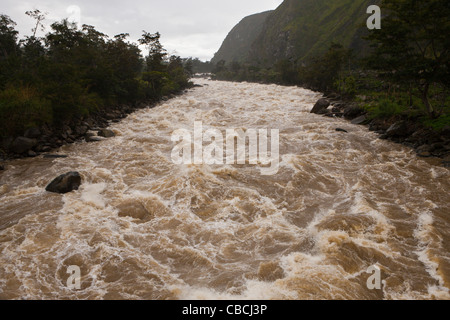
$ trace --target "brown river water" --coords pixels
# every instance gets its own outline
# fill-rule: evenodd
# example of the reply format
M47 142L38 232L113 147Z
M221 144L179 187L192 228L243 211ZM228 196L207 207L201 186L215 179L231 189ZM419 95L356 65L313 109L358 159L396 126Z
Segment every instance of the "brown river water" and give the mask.
M419 158L408 148L380 139L365 127L353 125L344 120L326 118L308 113L321 94L295 87L196 80L202 86L152 108L139 110L120 122L110 125L117 137L94 143L78 143L61 148L58 153L68 155L67 159L49 159L39 158L10 161L0 176L0 299L450 299L450 170ZM179 128L193 130L194 121L202 121L204 127L220 129L251 128L279 129L280 161L278 174L263 176L255 164L180 165L173 163L171 134ZM63 195L47 193L44 188L54 177L69 171L80 171L83 182L79 190ZM375 265L381 269L382 289L370 290L367 285L369 267ZM81 287L78 291L67 286L68 268L75 265L81 270ZM346 129L349 133L335 132L337 127Z

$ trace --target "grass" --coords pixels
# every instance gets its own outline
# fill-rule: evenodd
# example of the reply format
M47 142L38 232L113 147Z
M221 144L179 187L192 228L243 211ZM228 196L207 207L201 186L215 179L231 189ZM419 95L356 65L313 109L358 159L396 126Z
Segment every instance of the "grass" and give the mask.
M447 114L442 116L437 119L433 119L427 118L423 121L424 125L433 129L436 131L440 131L445 127L450 125L450 114Z

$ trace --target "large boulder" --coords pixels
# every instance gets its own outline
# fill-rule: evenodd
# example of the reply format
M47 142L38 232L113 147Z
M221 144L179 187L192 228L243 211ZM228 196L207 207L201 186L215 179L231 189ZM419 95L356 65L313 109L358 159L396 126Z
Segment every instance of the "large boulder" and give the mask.
M68 172L68 173L61 175L55 179L46 187L46 191L54 193L64 194L78 189L81 184L81 177L79 173L77 172Z
M356 125L360 125L365 123L367 119L366 115L361 115L363 116L360 116L352 120L351 123Z
M106 129L100 129L98 132L98 136L104 137L106 138L110 138L115 136L115 134L112 130Z
M325 110L330 106L330 102L328 99L322 98L318 100L311 111L311 113L318 114L323 114L324 110Z
M87 132L89 133L86 133L85 137L85 141L88 142L98 142L104 140L104 138L102 137L97 136L93 133L91 132Z
M89 128L87 126L83 125L79 126L78 125L75 129L75 133L79 136L81 136L85 135L88 131Z
M364 114L365 112L365 110L364 109L357 105L352 104L352 105L347 106L344 110L344 117L347 119L354 119Z
M389 137L403 137L408 135L408 126L406 122L404 121L399 121L390 126L386 132L386 135Z
M18 154L23 154L27 152L33 148L37 143L36 139L32 139L24 137L17 137L12 143L10 147L11 152Z

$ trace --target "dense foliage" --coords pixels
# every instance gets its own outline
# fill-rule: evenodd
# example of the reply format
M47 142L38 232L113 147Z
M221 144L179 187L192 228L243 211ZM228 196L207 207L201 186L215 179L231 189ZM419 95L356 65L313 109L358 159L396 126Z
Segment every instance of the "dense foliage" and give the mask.
M152 34L144 32L138 43L147 47L149 54L144 58L138 45L127 40L128 34L119 34L112 38L96 30L93 26L83 25L81 29L65 20L51 24L51 31L42 38L36 37L36 31L41 29L45 16L36 10L26 14L35 19L36 23L31 35L19 40L16 25L7 15L0 15L0 136L8 136L21 135L26 128L44 124L57 125L75 116L81 116L119 104L132 104L142 101L157 100L166 95L182 90L189 85L189 72L184 68L182 60L178 57L169 57L159 41L160 33Z
M251 81L271 83L276 83L286 85L299 85L320 91L329 91L335 89L336 82L344 76L343 72L351 56L351 50L344 49L343 45L332 43L327 52L323 55L310 60L308 64L302 63L297 63L287 59L281 60L275 63L270 67L263 67L257 65L234 62L228 64L223 60L218 63L213 70L214 76L217 79L235 81Z
M424 106L430 117L437 117L442 111L442 106L434 106L429 97L432 92L437 90L447 94L450 83L450 41L449 37L450 31L450 3L446 0L431 0L425 1L403 0L384 0L382 4L386 15L383 20L383 27L379 30L371 32L368 38L374 47L374 51L369 62L370 67L380 71L381 76L400 88L420 97Z

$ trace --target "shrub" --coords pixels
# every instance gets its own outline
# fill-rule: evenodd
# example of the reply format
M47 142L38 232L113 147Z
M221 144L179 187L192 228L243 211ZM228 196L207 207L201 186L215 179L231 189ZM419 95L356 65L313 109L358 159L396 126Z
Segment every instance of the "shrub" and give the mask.
M39 126L45 123L50 123L52 120L52 110L50 101L44 99L37 94L35 89L28 87L8 87L0 93L0 136L21 135L28 128L35 126Z
M406 107L391 99L387 98L380 98L376 101L371 103L364 106L364 107L369 113L370 117L375 118L387 118L395 115L399 115L403 113L406 109Z

